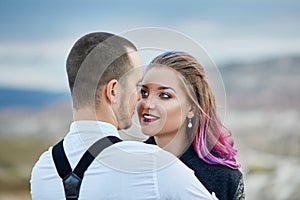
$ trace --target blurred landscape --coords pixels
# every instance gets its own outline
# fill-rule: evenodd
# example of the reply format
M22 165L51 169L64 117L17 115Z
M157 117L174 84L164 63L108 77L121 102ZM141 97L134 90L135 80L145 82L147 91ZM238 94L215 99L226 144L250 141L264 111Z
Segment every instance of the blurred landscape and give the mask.
M300 122L300 54L291 56L280 56L263 60L256 60L245 62L233 62L218 66L224 82L227 98L227 104L225 124L232 132L236 146L239 151L239 160L242 164L242 170L244 174L247 199L276 199L289 200L300 199ZM30 199L29 188L29 182L31 170L41 153L59 140L67 133L72 117L70 95L66 93L59 93L1 88L0 93L0 200Z
M235 143L239 151L239 159L242 164L242 169L245 175L245 183L247 199L276 199L289 200L300 199L300 175L299 171L300 167L300 123L300 56L278 57L254 62L232 64L225 66L220 69L225 84L227 99L227 113L225 121L228 128L232 131Z

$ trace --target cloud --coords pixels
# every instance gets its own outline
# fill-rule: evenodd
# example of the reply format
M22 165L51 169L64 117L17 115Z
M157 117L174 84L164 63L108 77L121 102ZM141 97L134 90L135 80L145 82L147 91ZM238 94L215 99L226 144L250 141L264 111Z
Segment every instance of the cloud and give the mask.
M178 30L185 30L184 33L203 46L214 61L218 63L227 62L233 60L262 59L260 58L275 56L285 54L300 54L300 27L294 25L294 21L289 21L285 19L278 20L274 18L267 23L263 22L259 23L247 23L236 26L209 20L200 20L182 21L178 26Z
M27 43L16 43L12 44L8 43L1 44L0 49L0 86L11 87L17 87L37 89L58 90L67 90L65 66L65 59L73 42L58 40L56 41L33 42Z
M116 33L123 32L133 28L154 26L171 29L182 33L204 47L213 60L219 64L232 60L257 59L267 56L275 56L279 54L300 53L300 28L298 24L300 3L296 0L280 1L282 0L246 1L230 0L225 2L191 1L139 1L135 0L130 3L119 0L107 2L93 0L88 2L78 0L71 3L56 0L44 2L33 0L26 1L26 3L15 0L5 0L0 2L1 41L0 50L0 85L9 85L27 87L66 88L65 60L69 50L75 41L85 33L93 31L106 31ZM147 55L142 55L143 63L147 64L157 52L147 53ZM180 41L169 41L160 42L172 42L180 48ZM155 39L143 38L156 45ZM192 52L195 56L198 52Z

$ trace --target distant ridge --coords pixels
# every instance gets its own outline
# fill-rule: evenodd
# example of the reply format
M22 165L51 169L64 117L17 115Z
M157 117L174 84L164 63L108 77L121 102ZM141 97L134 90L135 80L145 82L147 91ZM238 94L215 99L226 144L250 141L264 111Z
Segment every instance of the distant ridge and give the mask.
M239 62L228 64L220 68L220 72L224 82L228 104L231 108L238 109L257 109L280 110L295 110L300 108L300 75L300 55L293 55L291 56L280 56L259 61L255 60L250 62Z
M0 109L11 108L22 108L37 109L42 108L49 105L63 101L66 101L70 99L70 95L66 92L52 92L41 90L20 89L18 88L8 88L0 87Z

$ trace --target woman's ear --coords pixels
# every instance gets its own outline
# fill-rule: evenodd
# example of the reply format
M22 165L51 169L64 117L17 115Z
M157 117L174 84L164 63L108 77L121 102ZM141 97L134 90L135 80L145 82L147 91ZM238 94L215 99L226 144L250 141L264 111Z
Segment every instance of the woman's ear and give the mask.
M194 110L195 110L193 106L190 106L187 114L187 118L191 119L192 118L193 118L195 114Z
M109 103L113 104L111 103L116 103L117 101L117 93L118 81L115 79L110 80L106 85L105 92L106 97L109 102Z

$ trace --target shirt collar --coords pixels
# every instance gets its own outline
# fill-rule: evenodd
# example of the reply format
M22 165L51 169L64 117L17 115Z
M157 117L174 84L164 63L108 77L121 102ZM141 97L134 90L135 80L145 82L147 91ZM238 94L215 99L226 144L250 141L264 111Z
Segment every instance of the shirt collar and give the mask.
M179 159L183 162L185 163L189 162L192 158L197 157L198 157L194 149L194 148L192 143L180 157Z
M93 121L87 120L84 120L80 121L73 121L70 127L70 133L89 134L96 134L101 137L113 135L119 137L119 135L118 131L115 126L112 125L112 124L100 121Z

